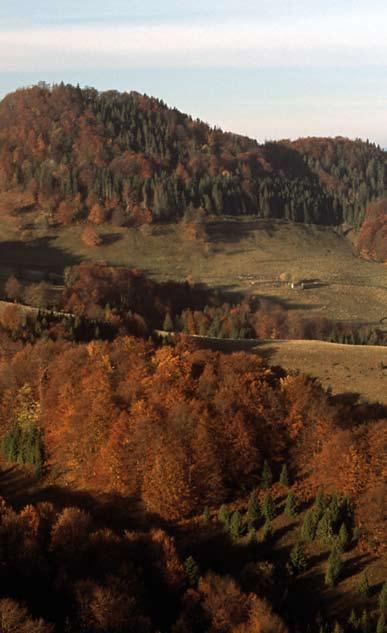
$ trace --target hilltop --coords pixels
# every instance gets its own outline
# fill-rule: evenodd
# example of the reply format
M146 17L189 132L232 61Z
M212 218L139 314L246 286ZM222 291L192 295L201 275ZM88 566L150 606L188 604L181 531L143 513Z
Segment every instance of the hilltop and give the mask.
M386 152L371 143L341 138L309 138L296 141L269 142L262 145L251 139L217 129L165 105L162 101L137 93L101 92L62 84L50 87L44 84L9 94L0 102L0 196L4 205L22 217L27 210L37 212L39 221L52 225L64 225L87 220L95 224L107 222L119 226L180 219L188 209L202 208L206 215L248 215L327 225L361 225L368 204L384 195L387 181Z

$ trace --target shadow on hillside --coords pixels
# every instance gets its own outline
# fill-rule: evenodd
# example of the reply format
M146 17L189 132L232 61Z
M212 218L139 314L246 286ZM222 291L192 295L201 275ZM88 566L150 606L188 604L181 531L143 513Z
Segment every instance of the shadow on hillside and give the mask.
M16 466L11 466L0 472L0 495L18 511L28 505L43 502L51 502L57 511L73 506L81 508L89 513L97 525L114 529L140 529L147 530L150 524L154 527L162 527L166 525L156 516L146 514L139 499L116 494L104 494L92 491L72 489L70 486L56 485L45 486L40 480L26 469Z
M199 564L200 568L204 571L211 570L217 573L225 573L238 574L243 567L250 562L259 559L262 555L264 549L262 544L255 541L251 542L241 539L237 542L233 541L229 534L224 531L221 526L211 525L206 533L198 534L196 538L190 539L189 545L190 553Z
M277 352L277 349L274 347L262 347L263 343L262 344L258 343L253 349L254 354L263 360L267 365L271 365L271 361ZM274 364L273 369L277 371L283 371L283 367Z
M230 354L238 352L253 352L268 363L276 351L275 347L266 347L263 349L259 347L267 342L260 343L258 340L242 339L237 340L233 339L207 338L201 338L199 337L192 340L198 348L221 352L225 354Z
M266 231L271 238L279 229L280 223L274 220L275 219L267 220L257 217L257 220L245 221L237 220L219 221L208 223L206 228L209 242L214 243L237 243L241 240L247 238L255 230Z
M123 239L123 234L121 233L107 233L101 235L102 241L102 245L104 246L108 246L113 244Z
M376 557L369 554L364 553L358 555L351 558L345 562L341 576L342 580L349 578L358 573L365 570L370 564L376 560Z
M387 417L387 405L377 402L364 402L360 399L362 395L357 392L344 392L333 396L331 396L331 401L341 413L338 417L342 427L345 428L353 427L354 424L362 424L366 422L381 420Z
M258 301L267 301L274 306L278 306L282 308L287 311L292 310L301 310L308 311L312 310L314 311L322 307L320 304L309 304L290 301L286 299L281 298L277 296L260 294L258 294L255 296Z
M275 530L273 537L274 542L281 541L282 538L287 534L293 531L296 525L296 521L293 521L293 522L286 524Z
M306 178L315 182L318 183L318 178L314 172L313 173L305 161L303 155L296 149L282 143L268 142L264 144L262 149L266 160L270 163L271 167L276 171L285 172L288 178Z
M10 241L0 242L0 266L5 266L13 269L17 275L23 277L23 271L33 270L46 273L53 272L61 274L67 266L73 266L80 263L81 258L62 250L52 246L52 237L41 237L28 242L16 241Z

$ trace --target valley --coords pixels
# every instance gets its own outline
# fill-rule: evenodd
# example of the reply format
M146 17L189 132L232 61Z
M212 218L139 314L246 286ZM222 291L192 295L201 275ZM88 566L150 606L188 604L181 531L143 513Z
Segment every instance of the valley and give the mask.
M82 226L72 226L50 231L34 230L24 242L9 220L7 227L9 238L0 251L0 273L4 281L11 272L34 270L59 273L66 267L84 260L104 261L112 265L141 269L157 281L173 280L178 281L190 280L203 283L235 296L242 294L255 295L277 302L289 310L308 311L336 320L376 324L387 315L387 265L362 259L356 253L350 240L334 228L274 221L239 218L226 218L210 221L207 226L208 238L204 243L191 242L182 236L179 225L172 223L136 228L113 227L106 225L96 227L103 240L101 246L87 247L81 241ZM318 286L304 290L291 289L290 281L313 277L322 281Z

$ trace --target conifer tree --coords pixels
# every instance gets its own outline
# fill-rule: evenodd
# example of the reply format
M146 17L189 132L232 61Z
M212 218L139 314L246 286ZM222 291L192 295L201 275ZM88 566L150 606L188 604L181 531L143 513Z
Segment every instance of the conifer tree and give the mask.
M276 514L276 506L273 498L270 494L266 494L264 498L261 508L261 512L264 518L268 521L270 521L275 518Z
M342 501L338 494L334 494L331 499L326 512L328 514L333 532L339 520L342 509Z
M351 612L350 616L348 620L348 624L350 625L351 629L357 629L359 625L359 619L356 615L356 613L354 609L352 609Z
M203 514L203 521L205 524L209 524L210 522L210 512L208 507L207 505L204 509Z
M341 551L345 551L347 548L349 544L349 536L348 531L344 522L341 525L338 536L338 543L341 550Z
M318 523L317 528L316 535L323 543L328 545L332 543L334 535L332 526L330 512L326 510Z
M342 568L342 561L339 553L335 546L333 547L328 559L326 572L325 577L325 584L330 587L333 587L337 582L339 578Z
M364 598L368 598L370 594L370 587L368 577L366 572L365 571L362 575L360 582L358 586L358 593Z
M263 526L262 531L262 542L266 542L270 540L273 534L273 528L270 520L266 520Z
M270 488L273 478L271 469L269 464L267 460L265 460L264 463L261 476L261 487L264 488Z
M383 613L387 610L387 580L383 585L378 597L378 603L380 611Z
M279 482L284 486L288 487L290 484L288 469L286 464L285 463L282 467L280 475Z
M285 504L285 514L289 516L295 516L297 513L297 507L298 505L296 496L293 491L290 491L287 496Z
M317 511L317 513L323 514L327 506L327 500L325 495L322 489L320 488L317 493L315 500L314 506Z
M242 519L240 514L239 511L234 511L231 516L229 527L230 535L231 533L232 538L236 539L240 537L242 532Z
M370 623L367 611L363 609L362 615L360 621L360 629L361 633L371 633Z
M174 324L170 313L169 310L166 314L163 324L163 330L168 332L172 332L174 329Z
M225 531L229 529L230 518L230 514L226 506L223 503L219 510L218 517L219 522L223 524Z
M301 530L301 534L303 539L309 542L314 540L316 533L316 523L314 511L310 509L305 515L302 525Z
M249 524L253 525L260 517L260 510L257 498L255 491L253 491L250 496L249 499L247 511L247 517Z
M200 576L200 570L198 565L192 556L189 556L185 561L184 565L189 584L193 587L197 586Z
M290 562L292 566L296 572L301 572L307 567L307 562L304 549L301 544L297 543L293 547L290 553Z
M387 633L387 629L385 617L383 613L379 616L377 623L376 633Z

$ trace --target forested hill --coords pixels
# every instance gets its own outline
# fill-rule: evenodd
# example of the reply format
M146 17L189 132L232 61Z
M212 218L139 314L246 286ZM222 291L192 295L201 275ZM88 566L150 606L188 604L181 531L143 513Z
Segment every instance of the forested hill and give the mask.
M167 107L163 102L137 93L100 92L61 84L53 87L42 85L20 90L5 97L0 104L0 192L24 192L29 205L46 211L54 221L65 224L84 219L97 223L108 221L119 224L142 221L175 219L182 216L188 208L203 208L207 214L253 214L267 218L283 218L306 223L361 225L367 205L384 194L387 185L386 152L372 144L358 140L315 138L259 144L249 138L224 132Z

